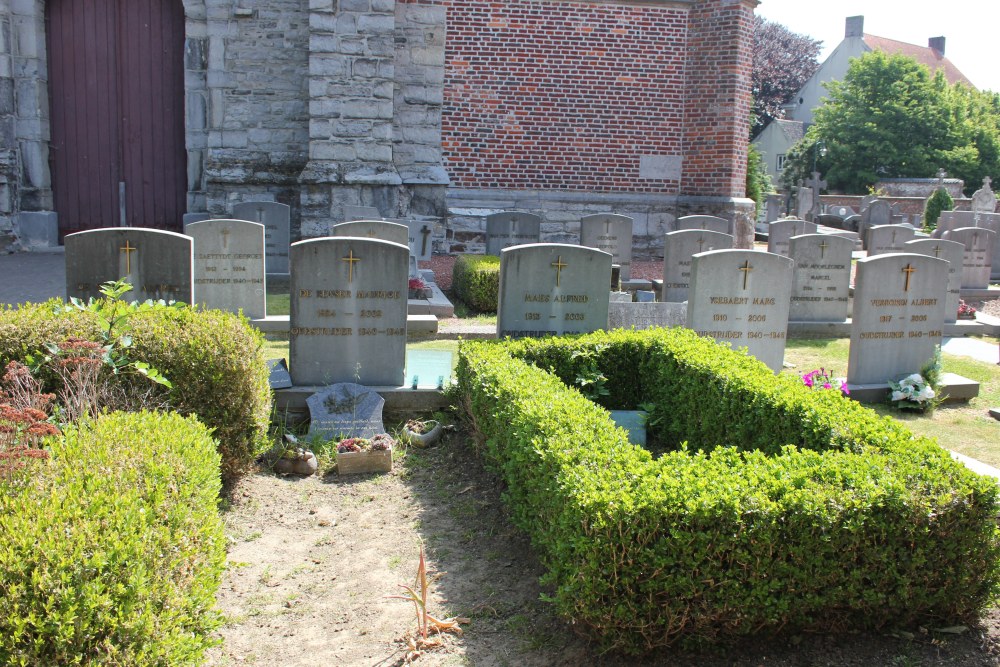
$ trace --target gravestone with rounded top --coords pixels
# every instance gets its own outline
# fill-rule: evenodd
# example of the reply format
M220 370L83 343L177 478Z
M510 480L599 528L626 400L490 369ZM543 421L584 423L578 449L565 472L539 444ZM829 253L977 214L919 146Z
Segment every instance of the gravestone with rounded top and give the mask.
M569 244L530 244L506 248L501 253L500 281L497 332L498 336L523 337L584 333L607 328L609 301L608 277L611 271L611 254L600 250Z
M632 241L633 219L627 216L614 214L596 214L581 218L580 242L582 246L596 248L612 254L612 263L620 266L620 280L627 280L631 278Z
M995 193L991 190L991 178L987 175L983 180L983 185L981 189L976 190L971 199L971 210L976 212L993 213L996 211L996 205L997 201Z
M903 252L904 244L915 238L915 231L910 225L882 225L869 228L867 232L867 243L868 257L882 254Z
M797 218L785 218L770 223L768 227L768 252L785 256L789 256L789 240L794 236L817 233L818 224Z
M728 234L703 230L684 230L666 233L664 237L664 264L662 298L662 302L682 302L688 299L691 277L691 259L694 254L712 250L731 249L734 244L734 237Z
M870 227L875 226L892 224L893 208L888 202L874 198L862 211L857 230L863 241L867 244L867 232Z
M678 218L676 222L676 231L693 230L713 231L715 232L732 235L732 226L729 220L715 216L707 215L690 215Z
M232 215L234 219L246 220L263 224L265 228L265 263L267 273L278 274L289 273L290 216L290 206L281 203L260 201L261 202L245 202L234 205Z
M362 220L339 223L332 227L332 235L336 237L347 236L378 239L409 246L409 228L402 224L380 220Z
M291 304L289 346L291 375L296 385L323 385L341 382L354 382L371 386L401 386L404 379L409 248L405 245L371 238L347 237L326 237L292 243L290 288Z
M213 219L188 224L185 230L194 240L194 257L193 270L196 302L206 307L234 312L242 311L244 315L252 319L264 318L266 314L266 282L264 248L265 242L265 228L263 224L233 219Z
M992 251L996 237L996 233L989 229L977 227L961 227L950 231L946 234L945 239L963 244L964 248L962 271L961 287L968 289L988 289L991 275Z
M521 212L502 212L486 216L486 254L499 256L504 248L520 245L538 243L540 239L540 233L541 217L534 214Z
M789 320L796 322L843 322L848 318L852 251L855 245L852 239L826 234L808 234L791 237L789 245L789 256L795 262L789 314Z
M883 384L920 371L921 367L934 357L936 346L940 344L945 315L948 263L944 260L929 256L904 253L893 253L860 259L857 264L847 380L849 385Z
M122 298L127 301L161 300L193 303L193 239L185 235L156 229L118 227L91 230L65 235L66 295L80 299L101 298L100 286L107 281L125 280L133 287Z
M960 304L963 256L965 251L965 245L954 241L930 238L932 239L917 239L907 242L904 247L906 252L930 256L948 261L948 273L947 290L945 300L945 323L956 323L958 309Z
M747 347L747 352L778 373L783 365L794 262L789 258L777 254L748 250L734 249L698 253L693 256L691 289L688 301L688 326L700 335L731 344L733 348Z

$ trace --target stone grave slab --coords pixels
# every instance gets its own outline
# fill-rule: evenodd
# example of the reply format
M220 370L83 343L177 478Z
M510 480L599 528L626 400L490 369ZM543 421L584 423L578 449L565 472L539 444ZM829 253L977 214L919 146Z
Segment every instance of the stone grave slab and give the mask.
M378 239L409 246L409 229L406 225L382 220L362 220L339 223L334 225L331 230L333 236L337 237L350 236L354 237Z
M507 248L501 251L500 282L497 333L498 337L528 337L582 333L603 329L607 327L609 297L608 280L611 270L611 254L596 249L566 244L529 244Z
M667 328L681 326L685 326L687 321L687 307L685 303L612 301L609 305L608 329L630 329L643 330L653 328Z
M499 256L504 248L520 245L538 243L540 239L540 233L541 217L534 214L519 212L504 212L488 215L486 219L486 254Z
M905 252L930 256L948 261L948 271L947 290L945 300L945 323L955 323L957 319L957 313L961 296L962 265L965 248L963 244L954 241L939 239L916 239L905 244Z
M683 230L666 233L664 237L664 268L661 300L665 302L682 302L688 300L691 272L691 258L694 254L712 250L731 249L735 243L732 235L704 230Z
M705 215L691 215L677 218L675 231L694 230L712 231L719 233L732 235L732 226L729 220L715 216Z
M612 263L620 266L620 280L627 281L631 279L631 270L633 230L633 219L627 216L614 214L596 214L583 217L581 221L580 244L587 247L596 248L612 254Z
M193 240L190 236L161 230L130 227L117 227L84 231L65 236L66 297L77 297L85 301L90 298L101 298L100 289L102 283L121 279L129 282L134 288L122 297L128 301L164 300L193 303Z
M870 227L867 231L867 241L866 246L869 256L891 253L899 253L904 252L904 244L915 238L915 230L908 225L882 225Z
M409 248L405 245L376 239L352 237L326 237L297 242L291 246L290 372L296 385L322 385L352 381L370 386L402 386L404 378Z
M267 361L269 369L269 385L272 390L279 389L289 388L293 386L292 380L285 359L271 359Z
M310 416L309 437L318 437L329 440L353 437L370 438L377 434L385 432L382 417L382 412L385 401L378 393L368 387L353 383L337 383L326 387L310 396L307 401Z
M962 268L961 288L974 289L988 289L992 270L992 251L996 237L996 233L989 229L976 227L961 227L947 232L943 238L963 244L964 250Z
M688 304L688 326L700 335L731 344L733 348L746 347L749 354L761 361L776 373L782 369L786 338L794 262L789 258L771 253L748 250L734 249L698 253L693 256L691 289Z
M215 219L188 224L184 232L194 239L194 261L193 265L195 300L204 307L234 312L242 311L249 319L260 319L266 317L265 232L264 224L232 219Z
M285 274L289 272L290 218L290 209L288 205L275 202L245 202L234 205L232 215L234 219L246 220L263 224L265 228L265 243L266 271L270 274Z
M904 253L891 253L859 260L857 264L847 380L849 385L885 384L919 371L922 366L933 357L936 347L941 343L946 301L948 264L945 260L929 256Z
M795 322L841 322L848 319L850 288L851 260L855 242L847 238L825 234L810 234L791 237L789 244L789 256L795 262L789 314L789 320Z
M794 218L784 218L769 224L768 235L768 252L785 256L789 256L789 240L794 236L810 234L816 234L818 227L816 223Z

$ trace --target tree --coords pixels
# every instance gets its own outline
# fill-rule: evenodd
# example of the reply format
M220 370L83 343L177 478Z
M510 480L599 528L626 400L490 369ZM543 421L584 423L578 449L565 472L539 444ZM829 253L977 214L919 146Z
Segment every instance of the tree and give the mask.
M753 102L751 120L751 136L755 135L772 119L785 117L781 106L797 93L818 67L818 57L822 42L813 38L793 32L781 24L769 21L760 16L755 16L753 52L752 83Z
M760 152L753 143L748 144L746 188L746 197L755 201L755 219L760 213L766 195L774 191L770 177L767 172Z

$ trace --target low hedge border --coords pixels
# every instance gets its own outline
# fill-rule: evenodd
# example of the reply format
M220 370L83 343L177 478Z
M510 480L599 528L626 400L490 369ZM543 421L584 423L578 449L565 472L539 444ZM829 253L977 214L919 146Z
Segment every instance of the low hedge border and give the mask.
M194 419L168 413L112 413L68 429L62 437L50 439L51 460L34 463L13 481L0 481L0 640L0 663L7 665L199 665L220 621L214 599L225 563L225 538L217 507L220 486L218 453L208 430Z
M498 309L500 258L492 255L458 255L453 269L452 288L455 296L473 310L485 313L496 313Z
M146 362L166 376L174 386L169 390L156 386L173 409L183 414L194 414L211 429L219 443L222 478L230 480L245 469L266 440L271 410L271 394L268 382L269 371L262 354L263 336L242 317L217 310L203 310L185 307L138 310L128 314L128 323L133 341L129 355L136 360ZM60 309L61 301L53 300L42 304L28 304L0 309L0 370L13 360L24 362L28 355L41 355L47 342L59 343L72 335L97 342L101 340L97 318L92 312ZM46 391L54 391L52 376L47 378ZM123 381L135 381L134 376L118 376Z
M813 391L791 378L777 377L760 362L682 329L600 333L580 337L466 342L460 348L456 390L491 462L505 481L513 520L528 533L546 568L556 610L609 648L637 654L673 644L690 645L778 631L849 631L940 620L951 624L972 619L998 598L1000 539L997 527L998 485L953 461L945 450L833 391ZM568 386L593 361L608 378L606 407L634 408L641 402L656 403L649 420L661 440L677 442L676 448L656 460L645 450L631 445L602 408Z

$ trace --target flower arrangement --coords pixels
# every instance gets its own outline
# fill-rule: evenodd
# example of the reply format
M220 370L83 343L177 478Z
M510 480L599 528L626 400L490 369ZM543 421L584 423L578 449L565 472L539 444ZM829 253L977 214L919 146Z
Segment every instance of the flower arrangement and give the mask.
M341 441L337 446L337 453L384 451L391 451L396 446L396 440L389 434L384 433L376 435L369 439L365 438L348 438Z
M846 378L840 377L832 377L832 373L828 373L823 367L806 373L801 376L804 385L814 390L825 389L833 389L838 388L845 397L850 393L847 387Z
M408 281L408 290L420 290L424 289L428 286L425 281L419 277L411 277Z
M974 307L966 303L964 300L960 299L957 315L958 319L974 319L977 311Z
M918 373L914 373L897 382L889 381L889 386L892 391L890 401L899 409L906 409L923 411L933 406L936 393L928 380Z

